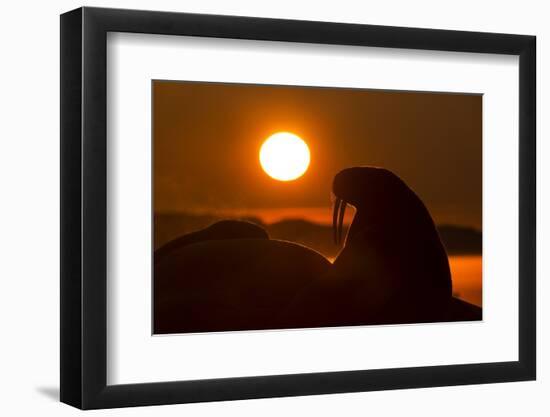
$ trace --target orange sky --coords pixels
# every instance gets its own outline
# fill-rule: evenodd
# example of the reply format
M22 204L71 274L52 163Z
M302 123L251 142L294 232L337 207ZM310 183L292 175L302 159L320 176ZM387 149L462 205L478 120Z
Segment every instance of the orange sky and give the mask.
M187 211L210 213L254 215L269 223L286 217L303 218L318 222L330 222L332 177L342 168L359 165L373 165L386 167L401 176L423 200L437 223L453 223L481 228L482 186L482 96L472 95L395 92L351 89L268 86L232 84L153 81L154 209L157 213ZM302 137L310 147L311 161L308 171L299 179L287 182L276 181L265 174L258 161L258 152L263 141L276 131L290 131Z

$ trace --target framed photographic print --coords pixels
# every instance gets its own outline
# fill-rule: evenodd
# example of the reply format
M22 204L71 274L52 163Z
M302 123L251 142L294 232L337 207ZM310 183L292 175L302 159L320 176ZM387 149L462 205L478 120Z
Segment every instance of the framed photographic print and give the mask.
M536 374L535 259L535 37L526 36L243 17L89 8L82 8L61 15L61 401L83 409L532 380Z

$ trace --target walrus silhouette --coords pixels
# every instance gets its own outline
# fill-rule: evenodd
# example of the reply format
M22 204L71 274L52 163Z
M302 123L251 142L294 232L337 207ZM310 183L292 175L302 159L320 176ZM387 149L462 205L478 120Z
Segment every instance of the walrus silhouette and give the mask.
M419 197L396 175L387 169L374 167L355 167L342 170L334 177L332 190L335 197L333 220L334 240L340 243L345 209L348 204L354 207L356 212L347 234L344 246L330 270L298 295L284 315L287 322L293 317L300 317L299 327L316 327L370 324L404 323L434 321L475 320L481 318L481 309L452 297L452 283L447 254L429 212Z
M344 281L360 279L374 300L384 304L404 303L414 298L415 303L429 304L447 302L452 295L451 273L446 252L430 214L420 198L396 175L387 169L372 167L356 167L343 170L336 175L333 182L333 192L336 197L334 216L340 210L335 228L340 235L342 228L343 213L347 204L354 206L356 210L354 218L348 230L345 245L334 264L334 273Z
M154 272L154 334L216 331L251 330L270 328L281 328L279 317L280 313L294 296L308 286L315 277L324 275L332 264L319 253L304 246L289 242L269 239L266 231L258 225L240 221L222 221L200 231L185 235L163 246L155 252Z
M241 222L221 222L201 231L184 236L155 251L155 270L154 321L155 333L167 333L340 326L354 325L477 320L481 319L481 309L453 297L451 275L447 255L430 214L418 196L397 176L387 169L373 167L356 167L342 170L334 177L332 190L335 197L333 223L335 240L340 242L345 209L348 204L355 207L356 213L347 233L344 246L333 264L317 252L294 243L270 239L261 227Z

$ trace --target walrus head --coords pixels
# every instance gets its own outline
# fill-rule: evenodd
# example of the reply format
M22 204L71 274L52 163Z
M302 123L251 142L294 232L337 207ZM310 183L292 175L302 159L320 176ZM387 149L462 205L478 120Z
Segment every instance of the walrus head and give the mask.
M332 191L336 198L333 213L333 229L335 243L339 244L342 236L342 226L345 210L348 204L368 214L374 224L379 224L393 212L404 203L410 204L407 200L417 200L421 204L419 199L399 177L387 169L375 167L366 166L349 168L342 170L334 177Z

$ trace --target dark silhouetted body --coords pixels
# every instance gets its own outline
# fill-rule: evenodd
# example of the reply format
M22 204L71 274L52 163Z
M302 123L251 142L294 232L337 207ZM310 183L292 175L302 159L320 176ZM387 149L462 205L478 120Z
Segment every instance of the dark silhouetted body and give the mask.
M193 243L175 246L155 263L154 296L154 333L173 333L242 330L286 327L280 320L280 312L294 296L309 284L312 277L323 275L331 266L330 262L318 253L303 246L289 242L266 239L266 235L260 233L260 238L246 237L220 240L211 232L200 234L204 240L195 239ZM220 230L214 225L211 230ZM180 242L189 242L184 237Z

